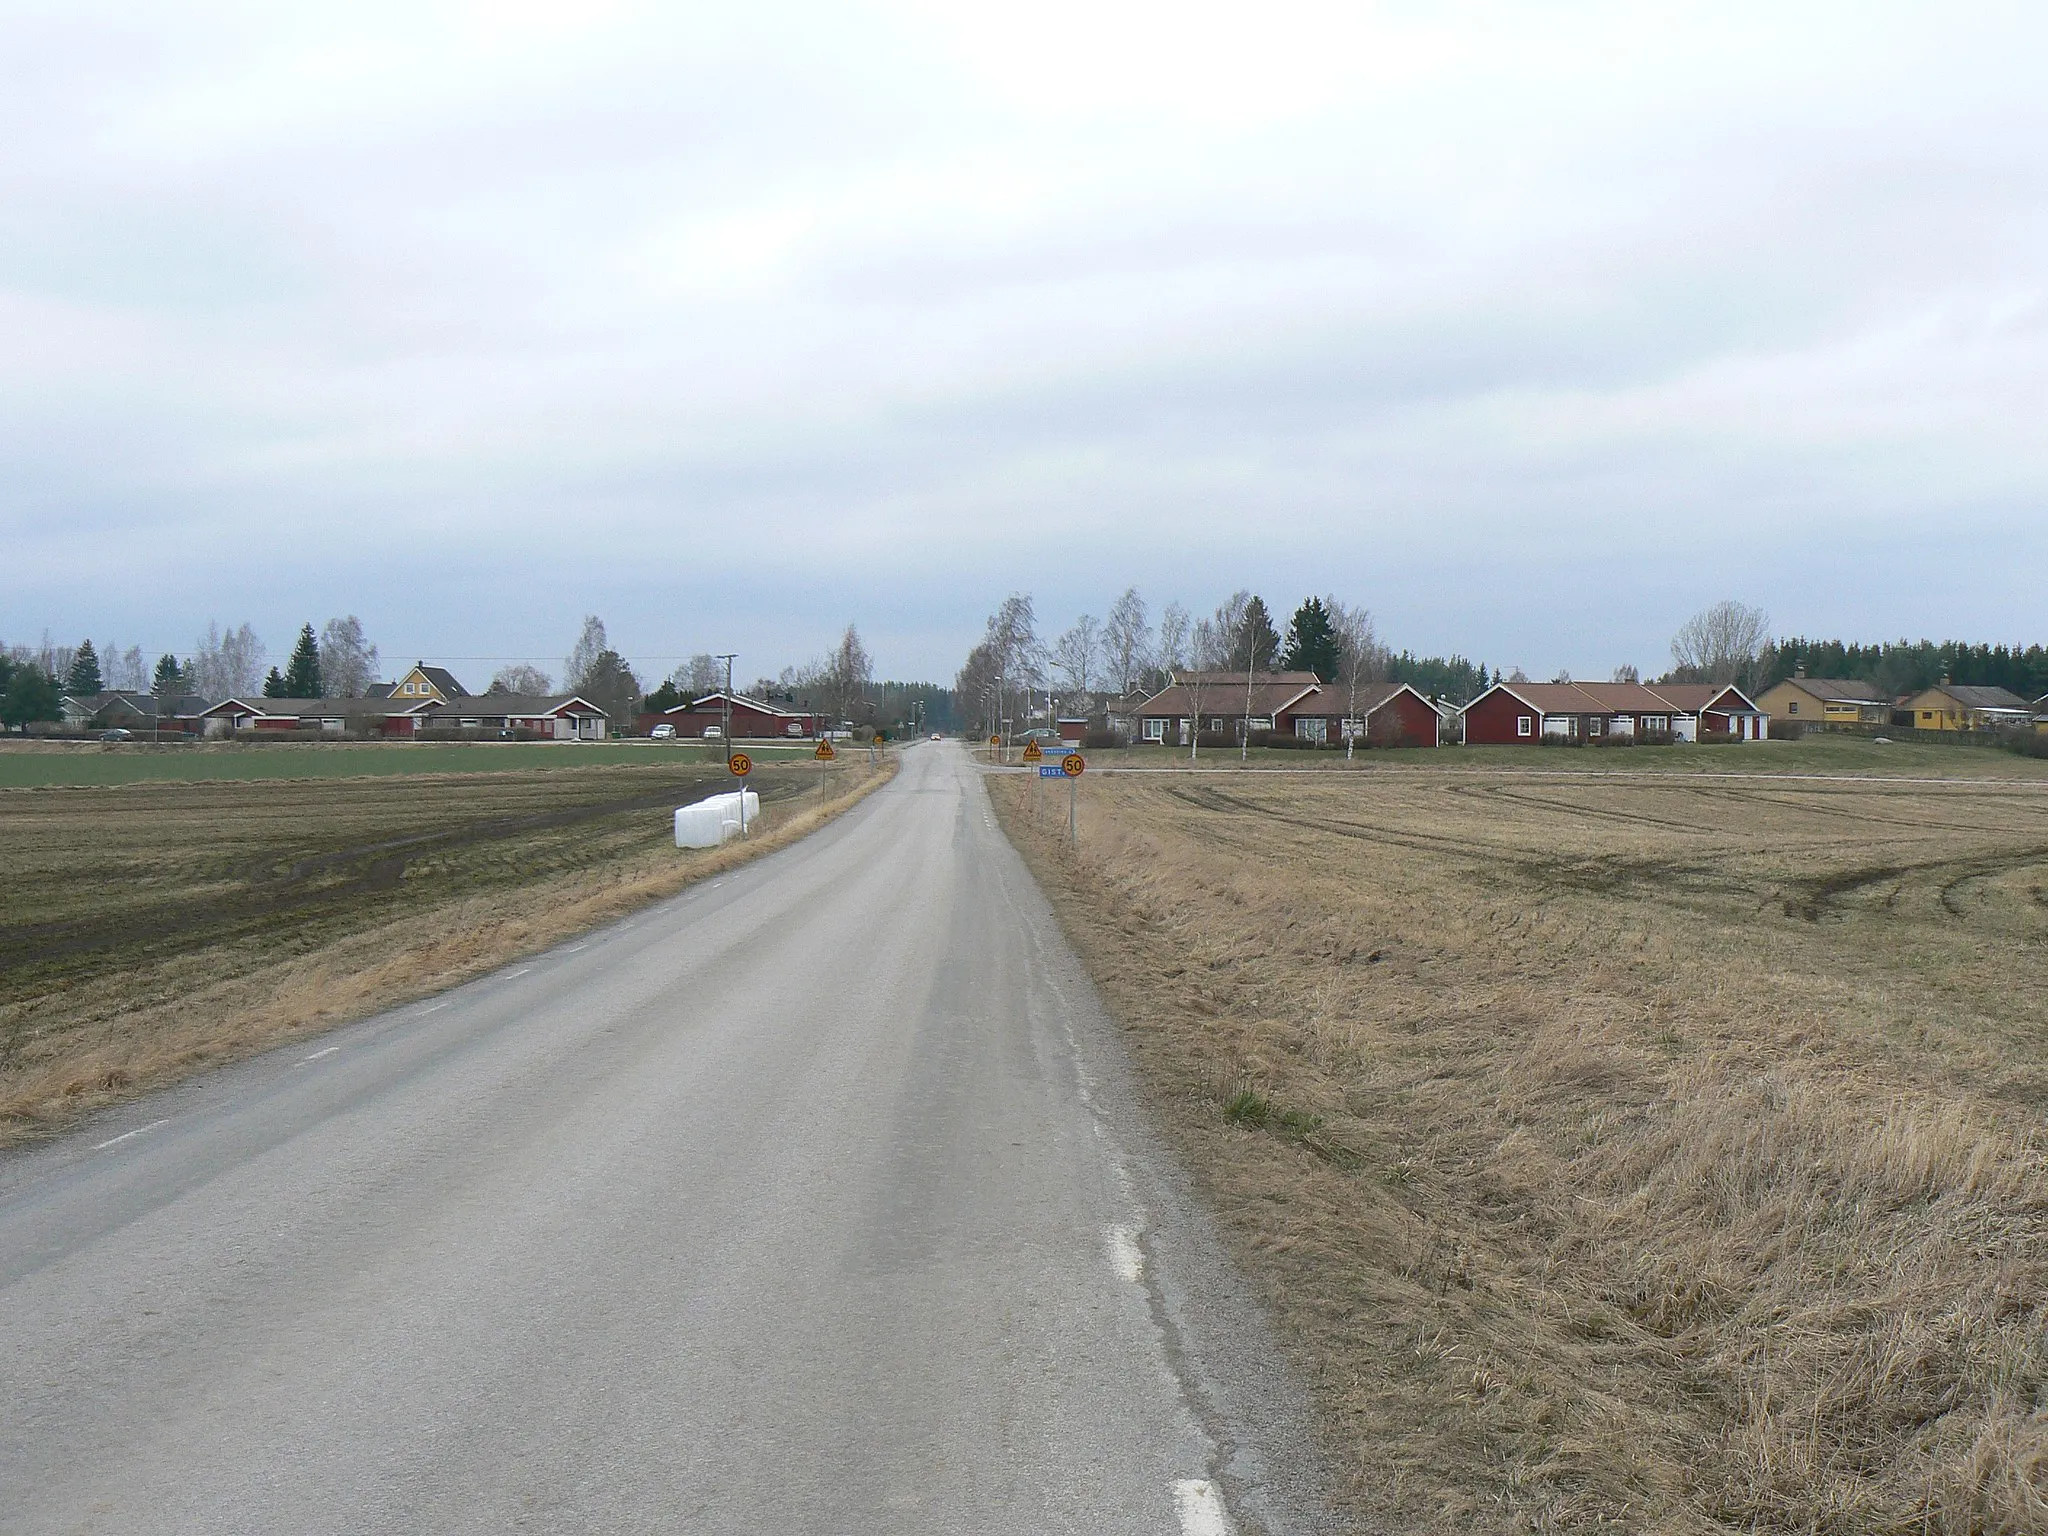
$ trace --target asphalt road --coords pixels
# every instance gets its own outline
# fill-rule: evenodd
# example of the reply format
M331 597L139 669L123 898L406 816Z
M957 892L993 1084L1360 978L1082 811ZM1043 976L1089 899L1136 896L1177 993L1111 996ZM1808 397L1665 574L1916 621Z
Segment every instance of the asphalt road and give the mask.
M1183 1532L1325 1530L1300 1394L1135 1103L1116 1037L1034 884L991 820L976 769L950 744L912 748L895 783L808 840L589 937L448 993L160 1094L0 1164L0 1529L15 1531Z

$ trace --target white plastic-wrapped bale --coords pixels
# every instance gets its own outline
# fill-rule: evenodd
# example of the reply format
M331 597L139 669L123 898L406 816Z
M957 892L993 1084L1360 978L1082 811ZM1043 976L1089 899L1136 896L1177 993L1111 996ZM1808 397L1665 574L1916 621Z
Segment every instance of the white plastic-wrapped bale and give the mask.
M759 796L754 791L734 791L710 797L694 804L678 808L674 813L675 843L678 848L709 848L719 846L729 838L740 835L743 813L746 826L751 827L759 820Z

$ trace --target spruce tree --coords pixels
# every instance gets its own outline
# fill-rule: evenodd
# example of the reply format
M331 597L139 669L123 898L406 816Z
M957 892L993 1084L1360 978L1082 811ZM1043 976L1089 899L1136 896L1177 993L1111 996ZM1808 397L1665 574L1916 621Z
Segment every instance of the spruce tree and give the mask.
M1255 595L1250 597L1229 639L1230 650L1229 657L1230 669L1236 671L1268 672L1272 670L1279 644L1279 638L1263 599Z
M1297 609L1291 621L1285 647L1280 660L1281 669L1287 671L1310 671L1323 681L1334 681L1340 664L1339 644L1329 612L1319 597L1311 596Z
M152 691L161 698L182 691L184 684L184 671L174 654L166 653L159 658L154 668Z
M323 697L317 635L312 625L308 623L303 627L283 676L284 690L279 696L302 699L314 699Z
M82 641L76 652L66 680L66 691L75 698L104 692L104 683L95 649L89 638Z
M12 671L4 698L0 698L0 722L12 727L43 721L53 721L59 718L60 708L58 690L55 681L36 664L18 664Z
M267 698L281 698L292 697L285 678L274 665L269 671L262 688L263 696Z

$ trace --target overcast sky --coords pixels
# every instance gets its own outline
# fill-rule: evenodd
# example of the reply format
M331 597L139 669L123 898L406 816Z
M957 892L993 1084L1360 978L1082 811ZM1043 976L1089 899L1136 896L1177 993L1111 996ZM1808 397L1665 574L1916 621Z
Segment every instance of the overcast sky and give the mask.
M280 661L299 622L357 612L389 662L445 658L478 687L498 657L559 664L588 611L647 675L692 650L738 650L743 677L815 654L852 618L888 675L949 679L997 599L1028 590L1051 629L1129 585L1203 609L1245 585L1282 615L1311 590L1371 605L1390 642L1549 673L1664 666L1677 622L1724 595L1764 605L1780 633L2048 640L2048 9L2035 5L1170 5L378 4L0 4L0 638L188 649L207 621L252 622Z

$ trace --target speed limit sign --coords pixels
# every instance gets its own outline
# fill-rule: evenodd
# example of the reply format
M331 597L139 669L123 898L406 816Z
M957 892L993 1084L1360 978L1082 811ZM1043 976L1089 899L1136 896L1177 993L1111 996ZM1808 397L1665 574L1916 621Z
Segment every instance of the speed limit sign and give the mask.
M728 768L731 773L742 778L749 774L752 766L750 757L742 752L733 752L728 759Z

